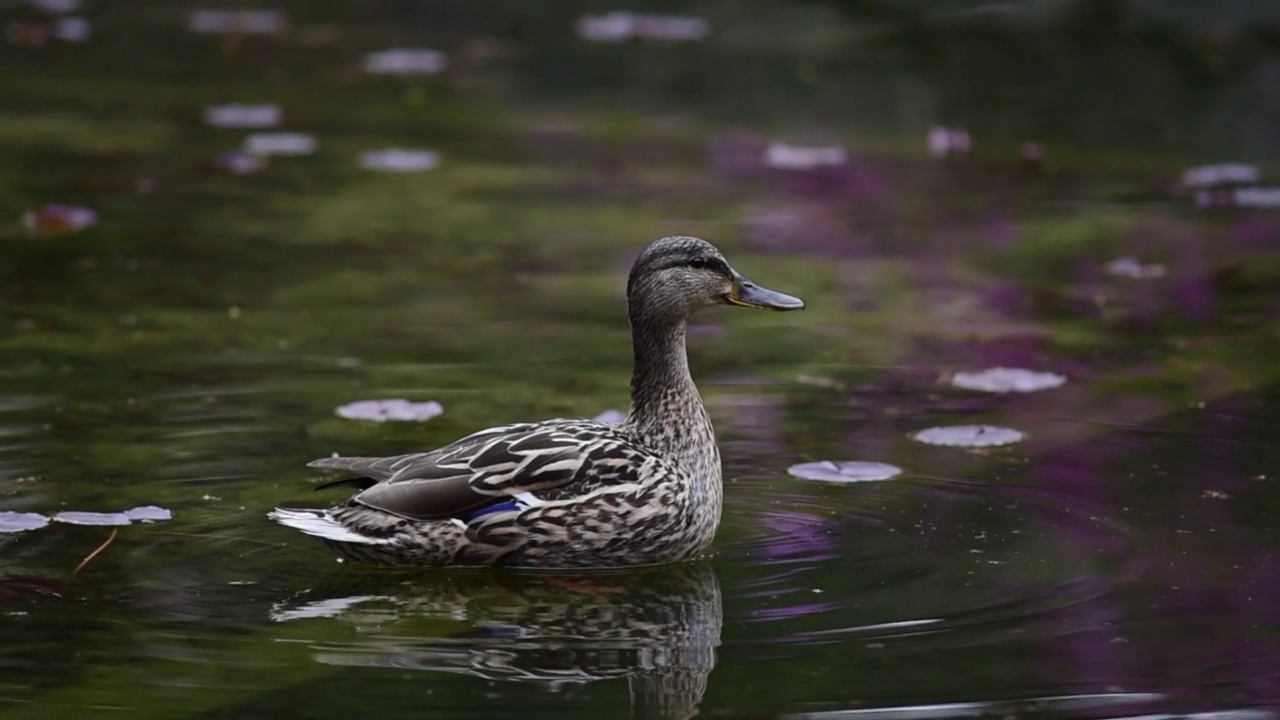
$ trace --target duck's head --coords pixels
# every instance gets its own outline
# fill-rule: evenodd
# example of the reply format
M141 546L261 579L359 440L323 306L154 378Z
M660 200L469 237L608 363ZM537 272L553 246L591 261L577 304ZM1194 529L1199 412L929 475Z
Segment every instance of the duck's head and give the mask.
M628 303L632 317L683 319L701 308L720 304L779 311L804 309L805 303L798 298L760 286L734 270L717 248L705 240L684 236L672 236L653 242L637 259L629 275L627 290Z

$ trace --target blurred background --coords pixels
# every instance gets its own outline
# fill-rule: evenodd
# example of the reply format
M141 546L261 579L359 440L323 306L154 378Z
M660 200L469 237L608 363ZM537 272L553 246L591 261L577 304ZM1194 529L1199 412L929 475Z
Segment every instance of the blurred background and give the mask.
M433 0L247 2L9 0L0 5L0 618L0 705L6 718L695 717L870 720L1013 716L1270 720L1280 699L1279 395L1280 4L1267 0L874 0L608 3ZM626 410L631 357L623 291L628 266L649 241L676 233L711 239L749 277L807 300L805 313L702 312L690 328L690 360L720 436L726 479L726 515L711 559L674 568L587 578L490 572L372 571L338 563L322 546L266 520L271 506L337 503L342 493L311 494L307 460L333 453L372 455L426 450L496 423Z

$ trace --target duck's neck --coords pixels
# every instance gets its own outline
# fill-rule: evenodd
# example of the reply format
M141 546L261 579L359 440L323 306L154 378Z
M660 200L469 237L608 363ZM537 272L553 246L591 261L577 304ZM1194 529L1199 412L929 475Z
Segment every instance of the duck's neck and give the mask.
M710 420L689 371L686 347L686 322L685 318L655 319L633 313L631 318L634 365L631 387L631 410L628 422L633 432L650 447L682 465L695 478L720 480L719 454Z

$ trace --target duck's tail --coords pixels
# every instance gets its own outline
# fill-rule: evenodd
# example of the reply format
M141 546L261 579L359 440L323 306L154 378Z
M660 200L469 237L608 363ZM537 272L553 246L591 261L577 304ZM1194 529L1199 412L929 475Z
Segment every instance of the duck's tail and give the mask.
M391 543L392 539L388 537L375 537L357 532L335 520L329 510L276 508L268 513L269 518L281 524L295 529L309 535L329 541L341 543L353 543L371 545L385 545Z

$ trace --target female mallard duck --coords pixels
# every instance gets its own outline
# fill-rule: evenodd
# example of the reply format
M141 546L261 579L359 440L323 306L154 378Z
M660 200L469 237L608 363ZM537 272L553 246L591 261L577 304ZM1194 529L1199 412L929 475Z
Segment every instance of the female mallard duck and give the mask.
M326 509L276 509L269 514L275 521L321 538L348 558L371 562L422 565L496 565L553 568L619 567L666 563L694 557L709 547L720 521L722 498L721 462L713 428L688 368L685 340L688 316L701 308L721 304L776 310L803 309L802 300L758 286L735 271L712 244L694 237L669 237L654 242L637 259L628 277L627 297L634 358L630 415L619 427L580 418L508 425L481 431L434 451L381 458L339 457L314 460L309 466L349 471L360 476L320 486L351 484L362 490L341 505Z

